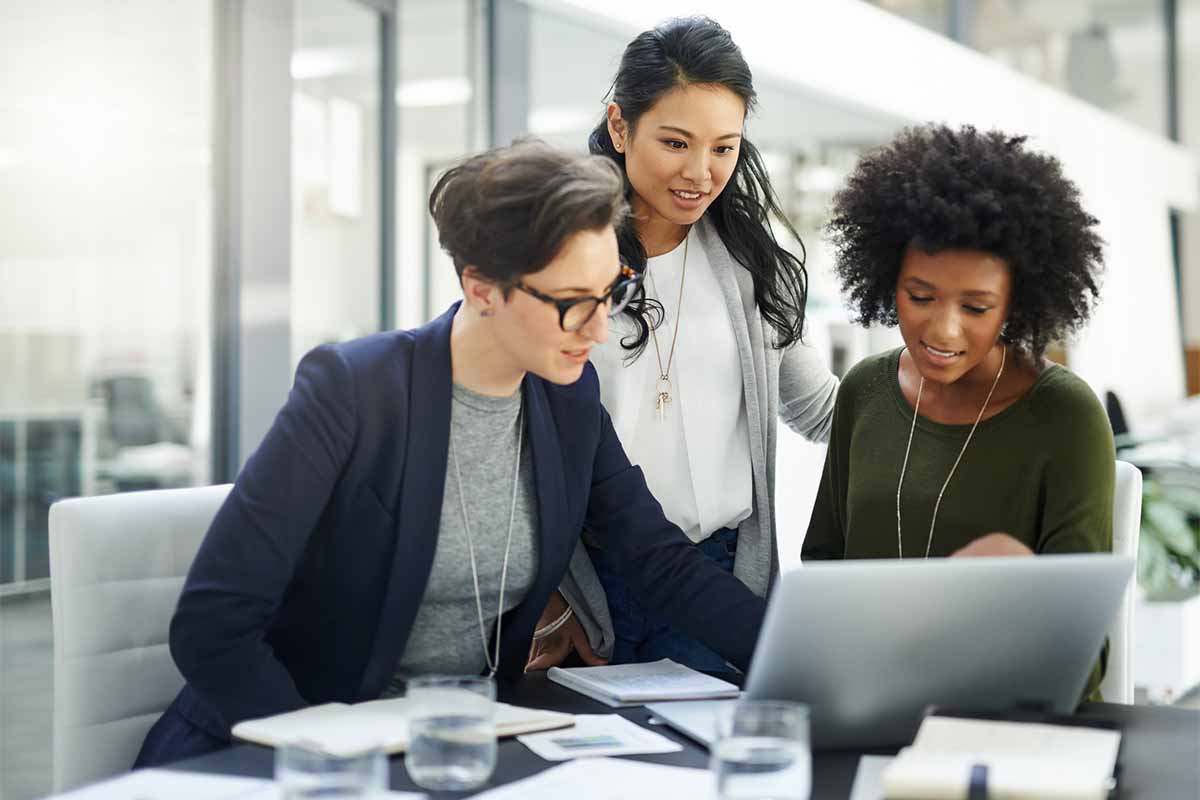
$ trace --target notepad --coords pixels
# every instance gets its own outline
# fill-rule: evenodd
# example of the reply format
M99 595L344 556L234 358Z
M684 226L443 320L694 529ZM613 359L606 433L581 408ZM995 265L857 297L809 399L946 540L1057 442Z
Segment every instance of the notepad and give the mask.
M390 754L403 752L407 748L409 737L407 714L410 706L406 697L353 704L330 703L272 716L241 722L233 727L232 734L238 739L274 747L303 740L334 755L351 755L379 748ZM570 714L495 703L495 716L497 735L503 737L567 727L574 725L574 717Z
M1120 740L1119 731L1024 722L998 721L931 716L924 720L912 746L902 750L884 772L883 783L888 800L954 800L971 796L972 787L988 796L1013 800L1105 800L1112 786Z
M657 662L562 669L555 667L548 671L549 679L611 707L631 706L660 701L714 699L737 697L740 693L738 687L730 683L701 673L667 659L662 659Z

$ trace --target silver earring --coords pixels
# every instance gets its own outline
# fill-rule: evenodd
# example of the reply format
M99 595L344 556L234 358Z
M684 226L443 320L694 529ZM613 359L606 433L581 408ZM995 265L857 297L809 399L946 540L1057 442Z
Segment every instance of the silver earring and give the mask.
M489 308L484 310L480 312L480 317L491 317L493 313Z

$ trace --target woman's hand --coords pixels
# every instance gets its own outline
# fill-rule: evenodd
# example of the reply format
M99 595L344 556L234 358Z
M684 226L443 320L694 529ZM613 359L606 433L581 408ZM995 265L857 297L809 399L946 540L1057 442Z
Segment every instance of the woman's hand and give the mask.
M1033 551L1024 544L1008 534L1001 532L992 532L974 540L967 545L951 554L951 557L1024 556L1034 555Z
M525 671L544 670L561 664L567 657L572 649L576 650L587 666L600 666L608 663L595 655L590 645L586 633L578 619L572 614L565 624L552 633L541 639L535 639L532 643ZM537 628L541 629L555 622L567 611L568 605L560 593L556 590L551 596L548 604L537 624Z

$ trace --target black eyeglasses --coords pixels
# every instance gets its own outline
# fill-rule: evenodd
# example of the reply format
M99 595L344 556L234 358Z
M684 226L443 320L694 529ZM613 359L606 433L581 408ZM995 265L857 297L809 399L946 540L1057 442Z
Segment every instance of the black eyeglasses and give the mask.
M576 332L586 325L601 305L612 302L608 312L610 317L614 316L629 305L642 281L642 275L626 265L621 265L618 277L602 297L578 297L567 299L559 299L549 296L529 287L518 281L514 287L541 301L555 306L559 313L560 328L565 332Z

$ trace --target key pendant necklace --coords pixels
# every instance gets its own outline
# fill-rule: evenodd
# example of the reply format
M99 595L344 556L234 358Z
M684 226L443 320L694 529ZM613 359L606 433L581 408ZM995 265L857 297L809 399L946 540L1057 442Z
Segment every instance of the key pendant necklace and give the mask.
M656 332L651 327L651 334L654 344L659 373L655 389L656 398L655 402L657 418L660 422L665 419L666 407L672 400L671 395L672 384L670 379L670 375L681 319L682 308L681 304L685 278L690 232L690 227L684 239L684 254L676 310L674 328L668 358L664 368ZM653 272L648 270L652 287L656 296L660 296L655 284Z

